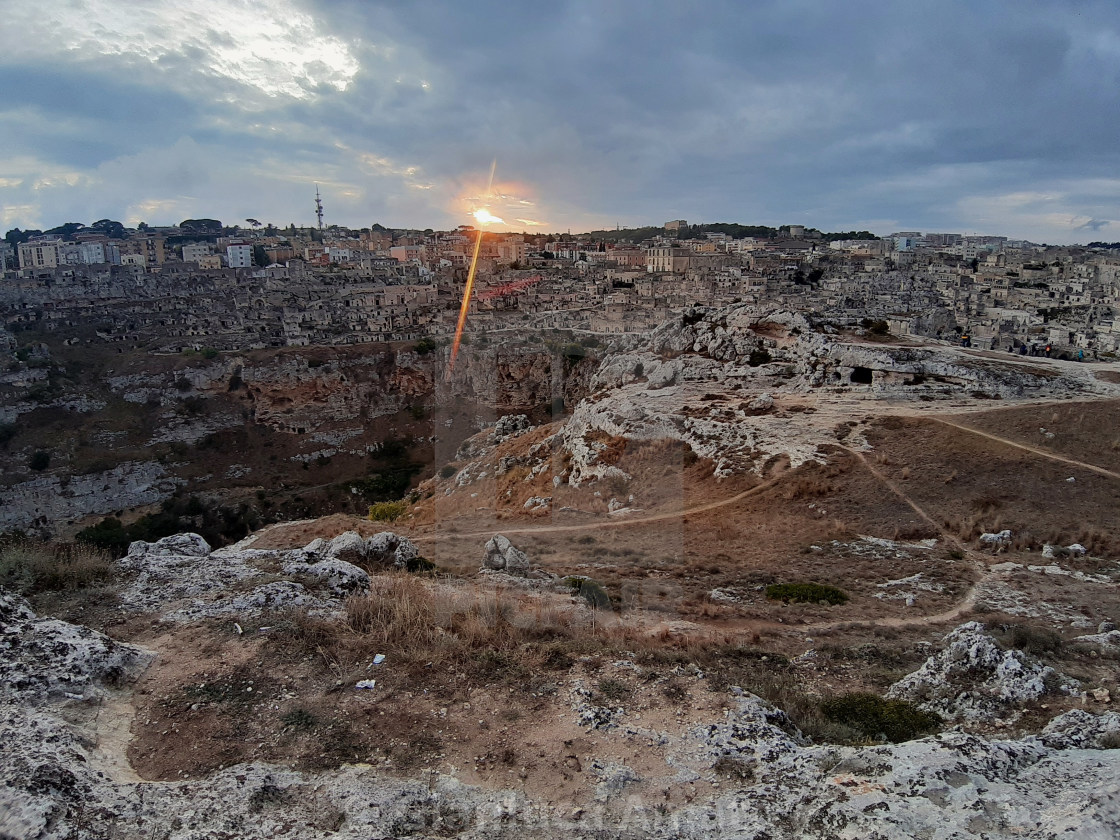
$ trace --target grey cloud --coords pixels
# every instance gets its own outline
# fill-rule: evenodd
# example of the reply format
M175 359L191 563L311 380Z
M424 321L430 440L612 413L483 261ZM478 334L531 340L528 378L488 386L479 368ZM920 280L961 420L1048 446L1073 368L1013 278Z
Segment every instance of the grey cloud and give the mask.
M436 225L458 224L446 198L497 156L500 176L532 184L542 206L566 226L606 219L645 224L673 216L776 224L791 220L844 230L875 218L914 228L960 229L983 223L994 233L1016 234L1012 224L1030 224L1054 241L1075 238L1101 219L1120 217L1120 194L1110 187L1087 187L1120 171L1115 90L1120 78L1120 9L1108 2L950 2L935 4L790 2L681 4L648 2L523 4L427 2L408 4L334 0L309 6L323 31L343 40L362 66L344 92L322 82L307 100L245 98L237 82L197 71L206 51L190 44L161 57L159 70L120 78L122 62L108 58L57 68L36 81L40 68L0 67L0 81L59 122L55 133L34 125L12 136L50 160L114 176L142 193L148 183L126 171L140 153L162 162L159 189L192 198L194 212L234 218L246 211L239 190L251 190L275 206L251 208L256 216L307 220L306 185L316 174L329 183L328 208L340 222ZM1052 188L1054 209L1029 216L1005 196ZM38 199L51 220L66 205L60 190ZM78 116L93 124L76 139L61 128ZM379 170L359 165L361 154L392 162ZM209 151L201 162L189 152L188 139ZM103 191L104 202L127 202L130 196ZM412 180L398 173L416 166Z
M1092 219L1078 226L1078 230L1084 230L1099 231L1111 225L1115 224L1115 220L1108 220Z

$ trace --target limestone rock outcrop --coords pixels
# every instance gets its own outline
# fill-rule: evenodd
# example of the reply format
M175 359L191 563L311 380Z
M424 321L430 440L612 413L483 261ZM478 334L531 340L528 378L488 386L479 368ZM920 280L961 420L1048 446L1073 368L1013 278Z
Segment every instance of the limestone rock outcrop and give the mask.
M563 447L572 460L567 478L574 485L618 475L600 461L590 441L600 434L636 440L675 439L686 443L696 455L712 460L717 478L737 472L758 472L774 456L788 455L792 467L819 458L820 446L835 445L835 417L826 411L816 415L813 400L923 400L927 408L938 400L983 398L1011 400L1075 394L1115 394L1118 389L1080 368L1048 368L1032 360L978 358L959 347L868 342L855 335L843 336L796 313L741 304L721 309L693 308L663 324L646 339L621 339L590 378L591 394L578 404L562 433ZM845 441L848 446L866 445L855 434Z
M498 534L491 538L485 545L485 556L482 568L501 571L514 575L526 575L530 571L531 563L528 556L522 551L514 546L505 536Z
M365 560L368 553L366 541L355 531L347 531L331 539L325 550L326 556L350 563L357 563Z
M956 730L896 745L849 747L808 744L786 716L756 696L733 687L726 714L677 735L639 727L622 706L609 710L610 721L584 717L585 688L572 712L578 722L658 747L638 770L610 757L594 756L587 766L595 780L588 803L575 811L517 791L473 787L450 774L426 773L419 779L400 778L363 763L319 771L299 771L259 762L238 764L186 782L137 782L106 765L92 738L64 719L64 703L97 702L90 694L135 673L147 660L144 652L65 622L38 619L20 598L0 593L0 827L0 837L87 840L111 836L148 836L153 826L171 826L169 837L235 836L249 840L270 840L300 825L299 835L353 840L374 836L442 836L475 840L535 836L555 840L589 840L600 837L713 840L724 837L826 840L845 836L900 840L917 837L1040 840L1057 836L1111 840L1120 822L1120 750L1108 749L1120 731L1120 716L1076 710L1056 718L1037 736L995 741ZM654 807L629 793L641 782L658 789L692 782L710 783L711 796L677 806ZM166 543L142 554L153 559L171 549ZM962 642L980 632L973 626L957 636Z
M79 699L102 684L119 685L144 668L152 658L152 654L134 645L122 643L90 629L58 620L39 618L23 598L0 587L0 682L8 696L17 696L24 703L68 698Z
M1002 649L980 622L967 622L945 636L945 647L927 659L919 669L891 686L886 696L910 701L950 719L977 720L995 719L1027 701L1037 699L1050 690L1070 695L1079 692L1079 682L1063 675L1021 651Z
M284 573L323 585L335 596L342 598L369 590L370 578L367 572L352 563L332 557L310 563L306 562L309 556L305 555L285 564L283 568Z

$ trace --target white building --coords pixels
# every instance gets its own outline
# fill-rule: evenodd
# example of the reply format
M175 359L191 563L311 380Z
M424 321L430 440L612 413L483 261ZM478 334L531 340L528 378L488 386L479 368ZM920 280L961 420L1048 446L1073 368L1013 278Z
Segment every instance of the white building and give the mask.
M230 268L249 268L252 264L252 247L247 244L232 244L227 246L226 250L227 258L227 263Z

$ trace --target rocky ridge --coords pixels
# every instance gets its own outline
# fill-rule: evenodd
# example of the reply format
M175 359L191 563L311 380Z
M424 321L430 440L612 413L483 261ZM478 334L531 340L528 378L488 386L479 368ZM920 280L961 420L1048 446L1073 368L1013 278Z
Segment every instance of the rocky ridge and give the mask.
M818 459L819 446L835 444L836 416L819 408L831 401L875 400L907 403L986 399L1019 400L1083 395L1116 395L1120 389L1095 378L1087 366L1008 356L1001 358L955 347L867 341L812 322L798 313L759 309L746 304L715 310L696 308L662 325L645 342L625 342L605 357L590 381L591 394L580 403L563 431L563 444L572 457L568 480L575 485L615 474L616 469L599 461L593 437L596 433L641 440L672 438L686 442L697 455L713 460L717 477L741 471L758 472L772 457L788 455L792 466ZM846 440L848 446L862 445L857 433Z

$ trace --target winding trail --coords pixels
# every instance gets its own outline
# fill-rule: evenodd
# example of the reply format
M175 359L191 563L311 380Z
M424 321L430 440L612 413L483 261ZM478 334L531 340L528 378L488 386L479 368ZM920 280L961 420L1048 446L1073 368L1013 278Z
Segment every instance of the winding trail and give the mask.
M928 417L929 420L1014 448L1051 460L1073 466L1111 478L1120 480L1120 474L1096 465L1070 458L1039 448L1002 437L940 417Z
M707 512L734 504L744 499L760 493L774 486L784 477L784 473L724 499L706 503L690 508L645 516L578 524L502 529L502 535L519 534L566 533L615 528L622 528L651 523L676 519L683 519L689 516ZM468 537L493 536L494 529L450 534L418 534L409 538L417 542L433 542L453 540Z

